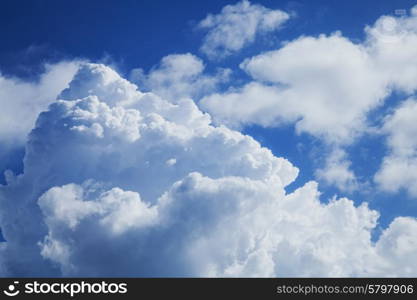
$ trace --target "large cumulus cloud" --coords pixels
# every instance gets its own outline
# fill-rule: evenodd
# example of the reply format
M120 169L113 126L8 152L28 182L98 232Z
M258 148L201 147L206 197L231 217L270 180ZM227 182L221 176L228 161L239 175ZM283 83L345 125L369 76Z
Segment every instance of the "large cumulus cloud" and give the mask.
M8 184L0 188L0 225L7 241L0 250L5 274L14 276L55 275L90 276L289 276L416 275L417 266L406 262L417 250L413 233L417 224L416 219L403 217L395 219L375 244L371 240L371 233L377 224L378 213L368 208L365 202L357 207L349 198L333 199L326 204L320 202L317 183L311 181L288 195L284 188L297 177L298 169L285 159L277 157L250 137L222 126L213 126L209 115L201 112L191 100L181 100L174 104L151 93L144 93L104 65L84 64L60 98L40 115L26 145L24 174L18 176L8 173Z

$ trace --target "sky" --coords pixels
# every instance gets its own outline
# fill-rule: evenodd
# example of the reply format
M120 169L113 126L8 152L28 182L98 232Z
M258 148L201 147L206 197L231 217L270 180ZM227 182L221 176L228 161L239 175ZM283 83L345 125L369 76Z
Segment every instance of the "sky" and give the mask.
M417 3L412 1L228 1L35 1L5 1L1 3L0 20L0 226L2 233L0 248L0 275L8 276L417 276L417 266L413 259L417 253L417 97ZM98 256L93 249L98 246L108 249Z

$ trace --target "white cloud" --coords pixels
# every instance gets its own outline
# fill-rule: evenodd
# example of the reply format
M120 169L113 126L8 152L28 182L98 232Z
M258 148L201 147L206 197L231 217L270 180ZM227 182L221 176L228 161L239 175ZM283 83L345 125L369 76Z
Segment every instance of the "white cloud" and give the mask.
M390 115L386 117L382 130L382 132L388 135L387 142L390 152L384 159L381 167L375 176L375 180L381 189L385 191L395 192L401 189L405 189L412 196L417 197L417 187L415 183L417 182L417 126L416 122L417 108L417 101L414 99L409 99L404 102Z
M112 69L101 64L83 64L69 84L69 87L65 89L59 94L58 98L65 100L72 100L86 97L90 95L100 97L105 102L111 105L117 103L126 105L129 102L135 101L144 95L138 91L136 85L120 77L117 72Z
M232 90L226 93L215 93L205 97L200 102L200 107L209 112L216 122L226 125L233 128L239 128L244 125L255 124L259 124L266 127L272 124L276 125L287 122L292 119L290 112L286 111L280 119L275 115L276 109L275 110L278 90L277 87L263 85L256 82L252 82L237 90Z
M109 192L105 192L97 198L78 202L79 194L90 192L78 186L65 186L50 190L40 198L41 208L45 214L49 231L42 245L43 256L59 263L66 275L80 275L87 271L110 275L113 271L117 273L126 272L151 276L168 274L178 271L177 275L214 276L270 276L281 275L312 276L316 275L337 276L361 272L361 259L374 259L369 252L370 228L374 227L377 214L364 206L357 208L348 199L341 199L326 206L320 204L315 183L311 183L289 196L284 195L282 189L275 189L270 183L239 177L227 177L216 179L204 177L198 173L192 173L178 182L151 207L136 210L151 217L144 218L139 213L131 219L134 226L124 226L116 232L108 229L118 225L119 220L114 218L106 222L108 213L119 213L106 208L102 200ZM109 248L103 247L103 256L118 257L117 264L121 267L99 265L95 259L98 253L85 251L91 241L90 232L95 232L99 243L117 245ZM62 214L57 208L63 197L73 197L68 207L73 210ZM119 197L113 198L117 203L125 192L138 203L142 203L137 193L119 191ZM75 227L69 226L68 217L75 214L81 218ZM120 246L131 244L128 255L119 256ZM82 207L88 205L99 208L100 213L88 213ZM142 248L151 245L155 260L149 260L149 253ZM155 269L159 262L167 268L158 275ZM44 205L45 199L54 204L55 211ZM132 262L143 269L125 269ZM68 194L68 190L78 189L75 194ZM343 251L343 247L352 251Z
M260 124L264 126L276 126L283 122L295 123L298 132L306 132L312 135L322 138L330 143L342 144L349 143L364 129L367 112L378 105L386 93L386 88L375 65L363 47L354 44L338 34L329 36L311 37L303 37L289 43L279 50L268 52L247 60L240 66L257 81L249 83L237 92L233 91L228 93L211 95L202 100L202 106L221 122L225 122L229 124Z
M317 183L310 182L288 195L283 189L297 177L298 170L283 158L278 158L250 137L223 127L213 127L207 114L202 113L190 99L173 104L152 94L137 91L135 87L106 66L87 64L82 67L67 90L62 94L67 100L56 101L38 119L27 144L24 174L15 178L10 173L8 185L0 187L0 225L7 241L1 254L7 276L51 276L62 275L85 276L308 276L399 275L416 276L417 266L409 264L407 268L402 268L417 250L413 237L417 221L410 218L396 218L375 244L371 241L371 232L375 227L379 215L364 204L356 206L346 198L334 199L327 204L320 203Z
M200 50L211 59L224 57L232 54L240 50L246 46L254 42L256 37L260 34L264 34L279 29L283 23L289 19L289 15L281 10L272 10L257 4L251 4L248 0L244 0L234 5L226 5L219 14L214 15L210 14L198 24L198 28L208 30Z
M296 131L300 133L304 132L319 138L329 145L339 149L354 142L358 137L369 131L368 114L383 103L386 98L394 90L410 94L417 90L417 64L414 58L417 56L417 18L416 9L412 9L410 15L401 17L381 16L373 26L366 27L366 39L361 43L354 43L338 33L316 37L302 37L284 44L280 49L260 54L244 61L241 66L254 80L241 87L234 87L224 93L215 93L204 98L200 102L202 108L210 113L216 122L239 128L251 124L256 124L266 127L276 127L289 123L295 124ZM347 158L339 162L335 159L329 164L330 157L324 169L328 169L326 177L319 173L320 177L341 187L347 181L353 182L357 180L348 167L350 163Z
M415 257L417 241L416 235L417 225L416 219L403 217L397 217L383 233L380 239L376 245L376 249L383 259L379 262L381 263L380 267L383 273L387 276L394 276L398 275L412 277L417 264L413 257ZM398 268L399 273L395 272L394 268Z
M15 166L16 157L20 157L24 147L27 136L34 125L36 119L40 112L46 109L50 103L54 101L59 93L65 88L72 78L77 70L78 62L74 61L66 61L55 64L46 65L44 74L43 72L36 81L24 81L18 78L12 77L7 77L0 74L0 103L1 107L0 112L0 173L2 173L8 168Z
M368 34L366 44L368 51L374 60L379 72L384 75L385 84L395 89L409 93L415 92L417 88L417 82L415 79L417 75L417 63L414 58L417 56L417 19L416 6L410 10L410 16L399 17L395 18L390 16L383 16L377 20L373 27L366 27L365 29Z
M133 82L137 83L140 88L149 90L168 100L174 102L184 98L191 98L198 101L202 96L213 92L219 84L228 82L231 69L218 69L215 74L211 75L204 74L205 66L201 59L189 53L185 54L173 54L163 57L159 65L152 68L147 75L142 69L132 69L130 78Z
M12 77L0 76L0 102L1 106L0 115L0 141L5 144L23 144L27 135L33 127L36 119L40 112L46 109L51 102L55 100L57 96L67 85L75 74L78 64L77 62L61 62L61 63L50 65L46 65L45 71L36 82L28 82Z
M356 190L360 187L356 177L351 169L351 162L347 158L347 154L344 150L335 148L331 150L330 154L326 158L325 165L323 168L315 170L316 177L320 180L327 184L337 187L341 191L346 191L351 192Z

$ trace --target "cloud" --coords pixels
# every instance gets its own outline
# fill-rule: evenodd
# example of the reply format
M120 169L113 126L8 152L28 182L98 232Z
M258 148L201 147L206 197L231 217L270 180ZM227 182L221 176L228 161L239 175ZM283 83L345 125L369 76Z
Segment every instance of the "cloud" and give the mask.
M417 224L416 219L403 217L398 217L390 224L389 228L384 231L376 246L377 252L386 260L382 260L380 267L386 276L395 276L394 266L401 269L400 274L403 276L407 276L407 274L412 274L417 265L415 261L411 258L415 256L416 246L417 241L415 233L417 229Z
M338 32L328 35L321 35L317 37L304 36L286 43L279 49L263 53L245 60L240 67L251 76L252 80L241 87L231 87L228 92L214 93L203 98L200 103L200 107L211 114L215 122L237 128L255 124L267 127L277 127L287 124L295 124L297 133L307 133L322 140L328 145L340 150L351 144L370 129L368 115L376 108L381 106L393 90L407 94L411 94L417 90L417 64L413 58L417 55L417 10L413 8L408 16L397 17L382 16L371 26L365 27L366 39L361 43L354 43ZM330 157L324 169L332 165L331 180L322 173L320 177L341 187L346 180L353 182L357 179L348 168L348 158L341 162L333 161L329 164Z
M317 198L318 194L314 183L310 183L294 194L286 197L282 191L265 182L239 177L228 177L216 179L205 177L198 173L191 173L181 181L177 182L158 201L156 205L147 208L141 201L138 194L112 190L104 192L96 199L88 200L79 196L90 192L79 187L67 186L50 190L40 198L40 205L46 216L49 232L42 245L43 256L59 263L65 275L82 275L87 269L88 275L123 273L150 276L178 275L193 276L231 276L320 275L335 276L360 272L359 259L365 259L369 253L363 252L361 246L369 246L369 229L374 225L377 214L363 206L355 208L350 200L342 199L322 208ZM85 251L91 242L90 232L96 232L97 242L115 245L102 251L103 257L119 257L116 264L98 264L96 251ZM129 223L108 215L118 214L127 198L141 207L133 217ZM49 208L44 202L56 204L69 197L73 197L65 211ZM110 193L117 208L110 210L104 202ZM78 216L78 226L71 226L70 219ZM128 255L119 256L121 249L129 248ZM353 249L349 254L341 251L342 247ZM133 265L141 266L141 270L129 267L133 260ZM76 189L75 195L68 194L68 190ZM150 250L155 259L148 259ZM159 264L164 266L164 270L158 269ZM351 266L347 265L349 260L353 261ZM94 208L100 212L94 214ZM298 254L291 255L292 250ZM116 232L113 227L120 228ZM319 227L325 226L325 231Z
M173 102L183 98L191 98L198 101L202 96L213 92L220 84L228 81L232 70L219 68L214 75L210 75L204 74L205 65L201 59L189 53L185 54L173 54L163 57L158 65L152 68L147 75L142 69L132 69L130 78L133 82L137 83L140 88L148 90L164 98Z
M341 191L353 192L359 188L359 184L354 174L350 168L351 162L347 159L347 155L344 150L335 148L331 150L330 154L326 158L325 164L324 168L318 169L315 172L316 177L323 182L330 185L337 187Z
M417 75L417 64L413 58L417 55L417 11L415 6L410 11L410 15L401 17L383 16L376 21L373 27L366 26L365 30L367 34L367 39L365 42L369 53L374 60L379 72L384 75L385 84L396 90L411 94L417 90L417 82L415 78Z
M310 37L302 37L287 44L281 49L261 54L242 63L241 67L251 75L255 80L242 87L238 92L233 91L222 94L216 94L209 96L202 100L202 106L221 122L233 125L258 124L268 127L278 126L283 123L295 123L298 133L305 132L321 138L330 143L342 144L351 142L358 134L364 130L367 112L376 107L387 93L379 72L364 49L338 34L334 34L330 36Z
M298 132L305 132L324 139L330 143L342 144L351 142L366 129L367 113L382 103L393 89L412 94L417 88L415 78L417 74L417 65L412 58L417 54L417 16L414 8L410 16L397 18L384 16L377 20L373 27L366 27L367 39L361 44L356 44L338 33L316 37L301 37L287 43L280 49L267 52L245 60L240 67L255 79L239 89L234 88L228 93L211 95L202 101L203 107L222 122L233 125L258 124L265 126L276 126L284 122L295 123ZM384 31L387 20L391 20L393 29ZM242 109L230 111L237 106ZM266 112L266 118L262 117Z
M248 1L244 0L234 5L226 5L219 14L214 15L210 14L198 24L198 28L202 29L207 31L200 50L211 59L224 57L232 54L253 43L258 35L272 32L280 28L282 24L288 20L290 16L287 13L280 10L272 10L257 4L252 4Z
M416 276L417 266L412 264L402 268L417 250L414 235L417 220L403 217L395 219L376 243L371 241L371 233L377 224L378 213L364 203L358 206L347 198L333 199L327 204L320 202L317 183L311 181L288 195L284 188L295 180L299 170L285 159L277 157L250 137L222 126L214 127L209 116L199 110L193 101L184 99L174 104L151 93L143 93L108 67L101 65L85 64L79 70L60 100L50 105L47 111L40 114L26 146L24 173L18 176L9 173L7 186L0 186L0 225L6 239L1 254L6 276L284 276Z
M59 93L65 88L72 78L77 69L78 62L74 61L65 61L58 63L45 66L45 72L35 81L27 81L13 77L7 77L0 75L0 102L1 106L0 115L0 178L3 178L3 172L9 168L15 168L24 151L24 147L27 136L34 125L36 119L40 112L46 109L50 103L54 101Z
M382 132L387 134L387 144L390 151L383 161L381 168L374 177L375 181L383 191L395 192L401 189L406 190L412 197L417 197L417 188L415 184L417 177L417 142L415 138L417 134L417 125L415 121L415 117L417 113L417 100L410 98L398 106L394 112L386 117L383 125Z
M57 95L62 91L71 80L77 69L78 62L62 62L55 64L45 66L45 71L36 82L31 82L23 81L17 78L0 76L0 99L2 108L0 112L0 142L7 144L22 144L25 140L27 135L33 127L36 119L40 112L46 109L49 104L56 99Z

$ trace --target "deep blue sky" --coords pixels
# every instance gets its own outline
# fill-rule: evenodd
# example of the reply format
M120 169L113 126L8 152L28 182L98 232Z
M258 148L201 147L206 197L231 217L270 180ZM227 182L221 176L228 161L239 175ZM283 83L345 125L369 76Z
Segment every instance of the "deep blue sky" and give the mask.
M195 24L209 13L218 13L224 5L238 2L217 0L205 1L118 0L82 0L61 1L53 0L2 0L0 4L0 71L6 75L13 75L32 81L40 71L43 63L58 61L64 58L84 58L94 61L108 61L116 64L125 75L133 68L141 67L147 70L168 54L190 52L199 56L202 33L195 30ZM358 0L344 1L337 0L299 1L260 0L251 2L261 4L272 9L277 8L296 13L297 17L290 20L283 31L278 31L276 39L272 45L258 45L243 51L241 55L232 57L221 62L220 66L236 68L245 56L256 55L260 51L279 46L280 41L293 39L301 35L317 35L321 33L329 33L339 30L354 41L363 39L363 26L372 24L382 14L391 14L397 9L409 9L417 2L405 0L363 1ZM320 143L309 136L295 136L291 128L275 129L263 129L256 126L245 130L266 146L273 150L276 155L286 157L301 169L300 179L293 185L298 186L313 178L314 169L317 165L308 150ZM356 193L348 196L360 202L365 200L370 202L372 207L382 211L381 225L386 226L396 215L417 215L417 201L410 200L405 194L383 195L376 192L370 194ZM349 149L357 172L359 176L371 176L378 167L384 150L382 141L368 139L360 141ZM321 187L325 198L339 192L333 188ZM359 155L359 150L380 154L373 157ZM208 68L212 67L207 60ZM297 144L304 146L297 148Z
M109 55L124 68L141 67L146 69L157 63L161 57L173 53L191 52L196 54L200 44L198 38L200 33L193 30L193 24L205 17L207 13L217 13L225 4L238 2L225 0L199 1L125 0L121 1L109 0L73 0L69 1L43 0L3 0L0 4L0 67L3 73L24 76L31 76L36 70L28 66L47 60L55 60L64 57L84 57L95 61ZM295 12L298 16L287 24L287 29L278 33L282 40L291 39L302 34L306 35L332 32L340 29L345 35L355 39L362 38L364 25L372 23L382 14L391 13L396 9L409 8L416 2L407 0L363 1L358 0L344 1L333 0L303 1L262 0L256 2L270 8L277 8Z

